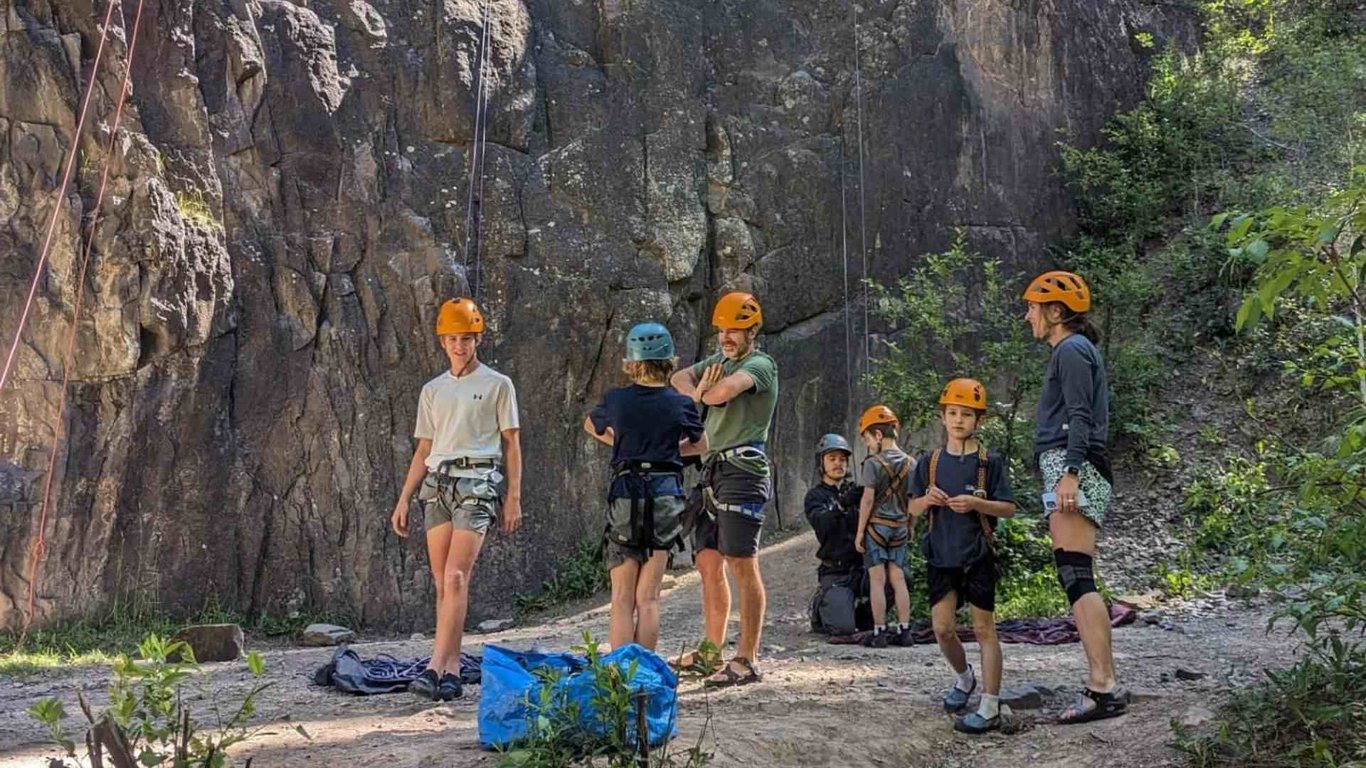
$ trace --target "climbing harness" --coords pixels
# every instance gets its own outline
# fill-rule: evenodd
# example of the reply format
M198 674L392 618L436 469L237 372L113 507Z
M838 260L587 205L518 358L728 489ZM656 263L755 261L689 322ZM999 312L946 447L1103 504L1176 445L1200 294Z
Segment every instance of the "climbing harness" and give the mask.
M457 457L440 463L433 473L446 476L454 476L454 470L464 470L490 468L497 468L501 466L499 460L488 458Z
M979 442L977 454L978 464L973 495L982 499L988 499L987 484L987 478L988 460L986 447ZM994 531L986 516L974 511L973 514L977 516L985 539L989 549L994 553L996 548ZM929 472L929 487L936 487L937 481L937 469L943 449L937 449L931 454ZM932 531L935 517L932 513L929 517L929 530Z
M880 515L879 511L885 502L894 497L899 509L904 509L907 505L907 494L905 484L912 463L908 457L902 464L899 470L894 470L889 462L880 454L873 454L870 458L877 462L889 479L889 483L875 499L873 514L866 530L878 545L885 548L891 548L905 544L910 536L909 523L906 517L890 518ZM878 526L893 529L893 534L889 537L878 531Z
M613 478L611 486L614 490L620 481L625 486L626 496L613 496L609 490L609 513L604 533L607 538L623 547L644 550L647 558L655 551L667 551L681 545L681 537L667 542L655 542L655 478L673 478L681 492L682 485L681 470L668 465L648 462L631 461L622 463ZM615 519L611 512L613 502L622 499L629 500L629 517L624 521Z
M730 448L716 452L702 468L708 479L702 485L705 502L703 509L710 519L715 520L717 511L726 511L750 517L754 516L748 504L734 504L721 502L717 497L709 479L711 474L720 462L732 462L736 458L748 460L768 460L763 444L755 443Z

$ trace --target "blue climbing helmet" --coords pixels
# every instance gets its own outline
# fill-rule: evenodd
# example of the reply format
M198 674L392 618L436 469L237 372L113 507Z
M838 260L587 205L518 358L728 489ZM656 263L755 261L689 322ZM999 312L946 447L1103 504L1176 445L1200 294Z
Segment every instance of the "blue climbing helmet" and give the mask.
M630 362L653 360L671 360L675 355L675 346L670 332L663 325L656 323L643 323L635 326L629 332L626 342L627 351L626 360Z

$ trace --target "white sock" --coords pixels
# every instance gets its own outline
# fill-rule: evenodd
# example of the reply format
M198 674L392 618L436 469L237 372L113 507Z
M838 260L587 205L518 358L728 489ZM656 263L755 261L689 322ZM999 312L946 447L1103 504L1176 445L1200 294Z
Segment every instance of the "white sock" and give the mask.
M906 632L910 630L910 625L907 623L901 623L899 626L901 632Z
M957 679L955 683L955 687L964 692L970 692L974 687L975 678L973 667L969 664L965 671L957 675Z
M886 631L886 624L876 624L875 627L875 634L880 634Z
M981 697L978 713L983 719L989 720L999 715L999 695L992 695L983 693Z

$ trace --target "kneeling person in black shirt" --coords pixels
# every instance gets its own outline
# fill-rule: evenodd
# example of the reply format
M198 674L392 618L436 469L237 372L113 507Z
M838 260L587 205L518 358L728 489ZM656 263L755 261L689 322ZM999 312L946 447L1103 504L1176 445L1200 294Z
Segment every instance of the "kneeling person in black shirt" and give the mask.
M827 434L818 441L816 452L816 483L805 495L804 513L818 540L817 556L821 562L818 568L819 586L811 605L811 623L813 631L842 635L858 631L854 605L863 595L863 561L855 546L861 488L848 479L848 465L853 453L849 443L839 434Z

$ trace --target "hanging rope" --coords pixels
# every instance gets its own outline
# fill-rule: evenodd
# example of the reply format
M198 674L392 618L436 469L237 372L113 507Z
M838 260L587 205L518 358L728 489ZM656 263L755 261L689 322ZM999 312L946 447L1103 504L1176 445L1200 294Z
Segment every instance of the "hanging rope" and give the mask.
M483 179L483 166L486 150L488 93L487 76L488 51L491 34L491 0L483 0L475 95L475 113L471 137L471 157L469 175L467 183L467 204L465 222L464 262L466 271L467 284L476 301L480 298L482 285L481 242L479 235L482 228L482 212L476 217L476 181L479 190L478 203L482 209ZM469 271L472 251L474 262L474 272Z
M480 77L483 106L483 121L479 139L479 161L478 165L479 185L479 192L478 196L479 212L475 222L475 256L476 296L482 296L482 255L483 187L487 149L487 136L489 120L489 102L491 95L491 89L486 83L490 73L490 69L488 53L491 40L491 0L485 0L485 12L483 24L483 49L480 60Z
M863 291L863 317L864 377L869 376L871 365L870 331L869 326L869 267L866 238L866 221L863 122L863 101L860 58L860 42L858 18L858 4L853 4L854 20L854 52L859 179L860 249L862 257Z
M143 0L138 0L131 34L128 38L126 65L107 144L96 201L91 213L77 278L74 285L75 299L71 325L67 334L62 371L62 384L57 408L52 424L53 444L49 456L36 535L30 552L26 606L19 642L21 648L35 616L39 569L46 552L45 534L56 462L63 436L64 418L71 372L74 362L75 342L81 314L86 276L107 187L109 173L124 107L131 83L132 66L143 10ZM105 30L109 27L110 16L106 15ZM92 69L91 83L96 79ZM111 13L114 3L110 2Z
M850 311L849 260L847 239L847 211L845 165L846 161L845 150L845 143L842 138L840 145L840 181L841 203L841 250L843 266L843 308L845 331L846 420L846 424L854 424L853 351L852 319Z
M14 338L0 374L0 392L4 389L10 375L19 344L31 310L44 267L50 254L53 235L74 165L74 159L79 147L79 141L85 122L91 97L111 24L115 3L110 0L101 29L101 35L82 100L82 104L66 160L61 183L55 191L52 210L39 259L36 265L26 301L14 334Z

